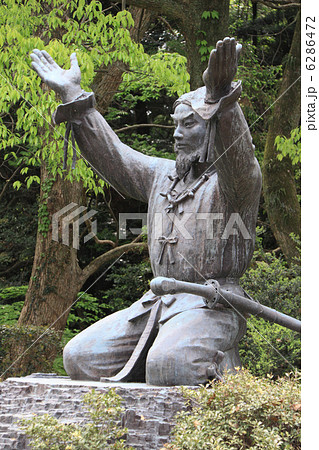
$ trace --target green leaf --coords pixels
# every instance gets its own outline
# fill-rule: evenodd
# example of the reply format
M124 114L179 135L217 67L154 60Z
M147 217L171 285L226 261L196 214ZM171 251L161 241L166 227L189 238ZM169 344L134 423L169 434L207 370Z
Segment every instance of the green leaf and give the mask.
M13 184L14 189L19 190L22 184L21 183L19 180L16 180Z

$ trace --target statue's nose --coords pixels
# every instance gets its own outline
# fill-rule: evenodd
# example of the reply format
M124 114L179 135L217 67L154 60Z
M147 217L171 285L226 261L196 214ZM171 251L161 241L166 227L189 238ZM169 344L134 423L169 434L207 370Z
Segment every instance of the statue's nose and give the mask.
M173 135L174 139L178 139L176 140L183 138L183 134L182 134L180 129L178 126L175 130Z

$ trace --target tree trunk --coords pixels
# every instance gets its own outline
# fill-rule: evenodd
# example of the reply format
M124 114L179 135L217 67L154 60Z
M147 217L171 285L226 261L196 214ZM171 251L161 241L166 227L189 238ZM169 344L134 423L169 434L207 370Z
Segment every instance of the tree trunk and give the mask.
M186 41L187 56L188 70L190 74L190 81L191 89L193 90L203 86L202 74L207 67L209 53L206 53L206 59L202 60L202 56L200 52L201 45L197 44L197 40L202 40L207 41L207 47L215 47L217 41L224 38L228 33L229 7L229 0L199 0L199 1L189 1L189 7L185 8L185 13L180 23L180 29ZM202 17L203 11L217 11L219 15L219 19L206 19Z
M203 61L199 50L201 45L196 43L203 40L207 41L207 46L214 46L219 39L223 39L228 33L229 9L229 0L128 0L127 3L138 7L145 8L164 15L169 19L174 20L178 29L184 36L186 44L188 67L190 78L191 89L195 89L203 85L202 74L207 66L207 60ZM219 15L219 19L206 19L202 17L204 11L217 11Z
M52 215L70 203L73 202L79 205L84 204L82 183L76 182L71 183L58 177L53 182L44 162L41 169L41 186L38 230L33 267L30 281L24 304L19 320L19 325L33 325L52 326L57 330L64 330L69 311L68 309L74 300L81 287L81 270L77 261L77 249L52 240ZM43 230L43 223L47 223L47 230ZM58 234L61 238L61 226ZM44 219L50 219L50 224Z
M93 275L102 265L113 261L122 254L135 249L146 248L146 243L129 244L113 249L95 260L82 270L78 265L76 248L52 240L52 215L72 202L80 206L85 204L85 198L83 185L80 181L71 183L58 177L52 180L44 162L41 169L41 191L39 207L39 219L35 253L32 273L24 304L18 323L24 325L52 326L55 330L64 330L70 309L83 285L89 276ZM98 97L97 108L104 113L120 83L125 66L119 63L108 68L107 72L100 72L94 84L99 94ZM141 39L152 18L152 14L133 7L131 11L135 25L131 30L131 37L136 40ZM43 233L43 217L46 217L47 230ZM61 238L61 229L59 234Z
M301 81L296 81L300 75L301 65L300 47L301 43L300 28L300 14L299 12L288 60L284 72L278 100L275 105L268 132L263 163L263 189L267 212L271 228L278 243L287 260L291 261L298 253L295 243L290 236L291 232L300 237L300 222L301 218L300 205L297 196L293 165L287 156L280 162L277 158L277 151L274 145L275 138L279 135L290 137L290 132L299 125L300 119L301 97Z
M123 62L118 61L109 66L100 68L101 70L96 76L92 86L96 98L98 111L103 115L107 112L108 107L118 89L122 75L128 68ZM155 12L134 7L130 7L129 10L131 13L134 20L134 26L130 31L131 38L136 42L140 41L155 16Z

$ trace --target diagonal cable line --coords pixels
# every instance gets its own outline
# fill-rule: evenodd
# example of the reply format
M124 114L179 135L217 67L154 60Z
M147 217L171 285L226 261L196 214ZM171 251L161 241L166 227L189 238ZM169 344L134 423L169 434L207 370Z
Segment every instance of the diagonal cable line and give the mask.
M0 376L0 380L10 369L10 368L14 366L14 364L18 361L47 333L56 323L65 313L69 311L74 304L86 293L87 293L90 288L116 264L125 253L124 251L111 265L107 267L107 268L81 295L67 308L38 338L11 364Z
M266 113L282 96L286 94L289 90L301 77L300 75L267 109L227 148L210 166L204 173L210 170L211 167L240 139L248 132L253 125L263 117ZM47 330L35 341L31 345L28 349L17 358L14 362L1 376L2 376L25 354L38 340L42 338L51 327L81 298L81 296L85 293L122 257L124 253L118 257L116 261L107 268L92 284L82 295L73 302L71 306L67 308L65 312L53 323L49 326ZM65 137L57 130L53 126L31 103L31 102L25 99L20 90L16 87L4 76L1 73L0 75L12 88L16 90L23 99L50 125L63 139L65 142ZM99 171L76 149L76 151L80 156L80 157L86 161L101 178L109 184L124 198L124 196L114 188ZM261 334L252 324L250 324L265 341L295 370L291 363L263 336ZM192 265L182 254L178 252L181 257L206 281L205 277L196 270ZM241 315L242 314L238 311L222 296L227 303L247 322L247 319Z
M28 104L37 112L39 116L43 118L45 122L61 136L64 142L68 142L65 137L60 132L57 128L53 126L51 122L50 122L38 111L34 105L32 105L30 101L25 99L25 98L19 89L10 82L4 75L0 73L0 75L13 89L17 91L27 104ZM86 162L99 176L102 179L114 189L124 200L125 196L121 193L106 179L104 175L102 175L100 171L93 166L81 153L76 147L75 149L80 158L84 159Z
M238 311L236 307L235 307L220 293L219 293L221 296L227 303L230 307L234 309L234 310L239 316L245 320L246 324L247 324L253 328L261 337L287 364L295 371L297 370L281 353L278 349L277 349L260 333L258 329L243 316L240 311ZM178 253L186 262L189 266L193 268L200 277L206 282L209 282L183 255L179 252Z
M222 153L203 173L204 173L208 172L221 157L226 154L227 151L232 148L232 146L238 142L247 132L249 132L252 127L272 108L273 104L274 105L293 87L295 83L299 81L301 79L301 75L280 95L257 119L249 126L248 126L246 130Z
M227 151L231 149L246 133L250 131L254 124L258 122L272 107L275 104L286 94L293 85L301 79L301 75L271 104L250 126L248 126L247 128L220 156L214 161L212 163L203 173L208 172L221 157L227 153ZM30 101L26 100L19 89L12 84L7 78L0 74L0 75L11 87L17 91L20 95L49 125L51 127L62 137L65 142L65 136L62 135L36 108L32 105ZM77 148L76 151L81 158L84 159L103 180L114 188L117 193L123 198L125 198L122 193L121 193L101 174L99 170L94 167L81 153Z

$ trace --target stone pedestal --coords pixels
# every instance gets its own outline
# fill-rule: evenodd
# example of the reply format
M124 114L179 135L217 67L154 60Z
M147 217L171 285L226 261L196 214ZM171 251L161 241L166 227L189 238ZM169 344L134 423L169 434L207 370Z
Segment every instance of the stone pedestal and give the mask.
M112 383L81 381L74 381L66 377L59 377L53 374L35 374L29 377L15 378L10 378L0 384L0 450L13 449L25 450L29 448L26 438L16 425L16 421L22 417L29 417L35 414L42 414L47 413L58 418L63 421L79 421L86 417L86 413L82 408L82 399L84 394L92 388L105 393L109 388L115 388L117 393L122 397L125 410L123 419L124 425L128 429L127 444L136 449L145 450L158 450L162 448L163 444L169 441L169 435L174 423L174 417L177 412L185 408L185 402L178 387L159 387L136 383Z

